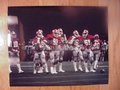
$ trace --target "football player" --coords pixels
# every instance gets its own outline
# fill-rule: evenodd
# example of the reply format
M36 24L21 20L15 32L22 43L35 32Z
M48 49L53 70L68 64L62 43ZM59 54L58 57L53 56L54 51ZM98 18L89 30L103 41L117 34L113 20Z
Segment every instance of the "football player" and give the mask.
M9 41L8 45L9 43L8 48L9 52L8 50L9 54L9 60L10 66L15 65L16 65L18 69L18 73L23 73L24 72L21 68L20 62L19 51L20 53L19 48L19 41L15 32L13 30L10 35L10 31L8 31L8 43ZM9 71L12 72L10 68L9 67Z
M94 68L93 70L93 65L92 65L94 60L93 55L93 53L91 49L92 45L92 41L94 38L94 36L89 34L89 31L85 29L82 34L82 40L84 48L83 46L82 50L84 59L84 62L85 72L89 72L88 65L89 61L90 63L90 70L91 72L95 72Z
M59 49L60 50L59 40L60 41L59 37L59 33L58 29L53 29L51 34L48 34L46 38L47 38L49 45L51 49L51 51L49 53L50 57L50 61L51 65L50 68L51 74L57 74L56 67L57 63L58 65L59 60L60 56L59 58L60 53Z
M94 36L94 42L92 48L92 49L94 56L94 68L96 71L98 64L98 63L100 56L100 47L101 39L100 41L99 36L100 35L96 34Z
M34 60L33 58L34 64L33 72L34 74L39 73L43 73L43 69L45 69L45 72L49 73L48 72L48 68L46 59L45 54L45 50L49 50L51 48L46 44L47 42L44 36L43 35L43 30L39 29L36 33L36 34L35 38L34 38L32 43L34 48Z
M63 65L62 65L64 53L65 48L66 50L65 46L67 42L67 40L65 39L67 39L65 34L63 32L62 28L60 28L58 29L59 37L59 43L60 47L59 54L59 72L65 72L65 70L63 70Z
M83 71L82 67L83 55L81 49L81 44L80 46L81 38L81 37L78 31L76 29L75 31L74 29L73 34L69 39L69 44L72 45L72 51L73 55L72 60L73 58L73 64L75 72L79 70L78 69L81 71ZM79 61L79 66L77 69L77 64Z

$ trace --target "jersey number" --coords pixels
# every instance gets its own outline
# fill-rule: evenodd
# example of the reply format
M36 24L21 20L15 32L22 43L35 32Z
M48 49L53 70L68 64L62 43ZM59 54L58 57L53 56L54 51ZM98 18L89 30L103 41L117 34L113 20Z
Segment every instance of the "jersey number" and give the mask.
M90 45L90 40L88 39L86 40L84 40L84 44L86 45Z
M13 43L13 47L20 47L18 45L18 41L14 41Z
M58 45L58 39L53 38L53 45Z

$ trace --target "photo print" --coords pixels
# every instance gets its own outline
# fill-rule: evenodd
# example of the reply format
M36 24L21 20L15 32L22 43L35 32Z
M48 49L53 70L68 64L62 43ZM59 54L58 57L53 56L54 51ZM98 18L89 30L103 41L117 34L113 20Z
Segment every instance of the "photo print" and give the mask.
M104 84L108 84L108 76L109 68L108 61L109 63L108 56L108 19L108 12L107 7L83 6L39 6L30 7L25 6L23 7L9 7L8 10L8 52L10 83L11 86L54 86L77 85L83 85Z

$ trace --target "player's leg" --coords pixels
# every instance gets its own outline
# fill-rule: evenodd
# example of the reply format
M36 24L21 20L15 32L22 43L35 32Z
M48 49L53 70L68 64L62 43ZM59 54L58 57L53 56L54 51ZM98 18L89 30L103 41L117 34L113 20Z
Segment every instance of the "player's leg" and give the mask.
M20 58L18 57L14 57L16 64L16 65L18 69L18 73L23 73L24 72L21 67L20 62Z
M36 74L37 73L37 69L38 59L38 53L34 53L33 64L33 74Z
M9 73L12 73L11 67L10 56L9 58L9 66L8 64L9 68Z
M94 69L96 70L98 66L98 62L100 57L100 51L97 51L95 58L94 65Z
M38 53L38 59L39 63L38 61L39 66L38 73L43 73L43 68L44 64L42 60L43 58L44 60L44 53L42 53L42 51Z
M57 70L56 67L59 62L59 58L60 52L61 51L57 50L55 52L55 56L54 69L54 73L57 74Z
M77 71L78 71L77 65L78 53L76 50L73 50L73 65L75 73Z
M90 72L96 72L94 69L94 57L95 53L94 55L93 51L90 50L89 53L89 58L90 68Z
M9 55L8 60L9 64L8 62L9 69L9 73L12 73L11 67L12 63L11 61L11 57Z
M9 73L12 73L11 66L9 64Z
M83 56L81 49L78 54L79 64L79 65L78 69L81 71L83 71L82 65L83 63L83 59L84 61Z
M45 56L45 52L43 50L41 53L41 57L42 65L45 70L45 72L49 73L48 72L48 67L47 62Z
M50 70L51 74L54 74L54 68L55 56L54 58L55 54L55 51L50 51L49 56L50 54Z
M59 72L65 72L63 69L63 64L62 66L63 61L64 51L60 51L59 60Z
M24 72L21 68L20 62L19 64L17 64L19 74L20 73Z
M83 51L83 55L84 61L83 62L85 70L85 72L89 72L88 67L88 57L89 55L87 50L85 50Z
M8 51L9 56L8 59L9 64L8 62L9 69L9 73L12 73L11 67L12 63L11 58L11 53L12 52Z

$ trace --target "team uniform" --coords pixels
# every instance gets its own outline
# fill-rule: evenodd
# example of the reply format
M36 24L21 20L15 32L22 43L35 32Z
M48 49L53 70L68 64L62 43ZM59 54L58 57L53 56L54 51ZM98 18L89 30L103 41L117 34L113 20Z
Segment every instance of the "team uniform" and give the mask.
M59 54L59 72L65 72L65 70L63 70L63 65L62 64L64 55L64 51L67 50L68 46L67 48L67 38L65 34L64 34L62 29L60 28L58 29L59 37L59 47L60 45Z
M33 60L34 64L33 71L34 74L39 73L43 73L43 69L45 69L45 72L48 72L48 68L45 54L45 50L49 50L50 49L48 45L47 47L46 41L43 35L42 36L42 31L40 30L37 31L37 36L34 38L32 43L34 48L33 47L34 52L34 56Z
M93 64L94 60L93 56L94 57L92 50L91 51L92 45L92 41L94 38L94 36L93 35L89 35L87 30L84 30L82 34L82 38L83 46L82 50L83 54L84 62L85 72L89 72L88 65L89 62L90 64L90 70L91 72L95 72L93 69Z
M78 69L81 71L83 71L82 67L83 55L81 49L81 45L80 44L81 40L81 36L79 35L78 31L74 30L76 31L73 31L73 37L72 35L69 39L69 43L72 48L73 49L71 49L73 54L72 59L73 64L74 68L74 70L75 72L79 70ZM77 69L77 64L79 61L79 66Z
M75 73L77 70L83 71L84 68L85 70L85 72L95 72L95 68L96 70L98 66L98 62L101 54L102 59L104 59L104 55L106 50L107 50L107 43L105 42L103 42L101 46L101 41L98 34L93 35L89 35L89 34L88 30L83 30L82 37L76 29L75 31L74 29L72 37L71 35L67 41L67 38L65 34L64 34L62 29L61 28L57 29L54 29L51 34L48 34L45 38L43 35L43 31L39 29L36 33L36 36L33 38L31 46L26 48L27 49L26 52L29 56L33 55L33 72L34 74L39 73L43 73L43 71L48 72L47 57L46 59L47 54L49 54L50 68L50 73L53 74L58 74L56 66L58 65L58 71L61 72L65 72L65 70L63 68L63 58L65 54L65 50L69 50L72 54L72 61ZM16 65L18 69L19 74L20 73L24 72L21 68L20 62L20 58L19 53L20 52L19 47L19 41L17 37L15 32L12 32L12 35L9 31L8 36L8 43L9 61L10 65L9 67L9 71L12 72L10 66L12 65ZM32 48L32 52L28 50ZM100 53L102 52L102 54ZM90 65L90 69L89 67ZM102 51L101 50L102 48Z
M100 48L101 40L99 39L99 35L97 33L94 37L94 42L92 48L92 49L94 56L94 69L97 69L98 63L100 56Z
M100 59L101 61L105 61L105 56L106 52L108 49L108 45L105 40L104 40L101 45L101 52Z
M50 68L52 74L57 74L56 67L56 66L59 62L60 58L60 40L59 33L57 29L56 29L52 31L52 33L47 35L47 39L49 43L50 48L51 46L51 51L49 52L50 58L51 67Z
M9 53L9 64L11 65L9 66L9 70L11 72L13 71L11 69L10 66L12 66L12 65L16 65L18 69L18 71L20 73L25 72L21 69L21 65L20 65L20 57L19 57L19 42L18 42L18 39L15 32L13 31L12 34L10 35L10 31L8 35L8 40L9 40L9 43L8 43L9 45L8 45L8 53ZM11 36L11 37L10 37ZM10 41L11 40L11 41Z

